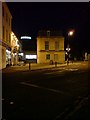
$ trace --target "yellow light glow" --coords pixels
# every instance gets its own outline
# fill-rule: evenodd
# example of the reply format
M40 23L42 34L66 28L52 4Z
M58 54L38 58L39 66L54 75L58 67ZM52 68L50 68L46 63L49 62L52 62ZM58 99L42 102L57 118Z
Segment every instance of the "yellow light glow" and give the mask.
M68 35L71 36L74 34L74 30L70 30L72 31L69 31Z
M19 44L17 44L17 47L19 47Z
M13 36L14 34L12 31L11 35Z

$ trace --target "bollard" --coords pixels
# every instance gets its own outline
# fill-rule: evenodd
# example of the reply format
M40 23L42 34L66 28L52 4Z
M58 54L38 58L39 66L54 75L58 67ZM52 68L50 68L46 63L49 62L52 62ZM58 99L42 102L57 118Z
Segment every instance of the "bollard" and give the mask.
M67 65L69 65L69 61L67 59Z
M69 65L69 59L67 57L67 65Z
M57 67L57 62L55 62L55 67Z

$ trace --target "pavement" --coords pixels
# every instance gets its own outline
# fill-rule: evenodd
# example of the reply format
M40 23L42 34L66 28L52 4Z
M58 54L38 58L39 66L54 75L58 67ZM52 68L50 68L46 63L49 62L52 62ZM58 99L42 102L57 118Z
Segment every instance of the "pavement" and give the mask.
M8 68L8 71L12 72L11 71L13 72L13 70L16 71L23 71L32 70L36 70L47 69L61 67L68 66L81 64L83 61L81 62L72 62L74 63L70 62L67 66L67 63L61 64L57 64L57 65L56 67L54 63L53 65L47 64L43 64L31 63L29 67L29 64L18 66L19 65L13 66L11 66L6 68L2 70L2 72L7 71Z

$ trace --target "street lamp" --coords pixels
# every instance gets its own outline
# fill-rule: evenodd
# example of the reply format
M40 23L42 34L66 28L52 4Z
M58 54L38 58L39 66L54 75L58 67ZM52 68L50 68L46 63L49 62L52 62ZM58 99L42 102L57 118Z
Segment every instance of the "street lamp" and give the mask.
M72 50L68 47L70 47L69 44L69 37L72 36L73 36L74 32L74 30L72 30L68 32L68 42L66 50L67 50L67 65L69 62L69 51Z
M74 30L68 32L68 36L72 36L74 32Z

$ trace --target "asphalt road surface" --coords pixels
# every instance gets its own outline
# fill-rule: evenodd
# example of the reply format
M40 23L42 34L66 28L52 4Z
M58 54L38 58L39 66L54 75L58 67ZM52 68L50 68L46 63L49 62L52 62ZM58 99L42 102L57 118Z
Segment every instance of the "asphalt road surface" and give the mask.
M9 72L8 69L2 72L2 108L3 114L2 112L3 118L5 120L18 120L16 119L25 120L75 120L89 120L89 111L88 102L89 94L88 90L89 70L90 70L88 62L82 62L80 63L75 65L65 66L54 68L46 69L31 71L18 71Z

